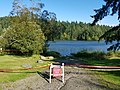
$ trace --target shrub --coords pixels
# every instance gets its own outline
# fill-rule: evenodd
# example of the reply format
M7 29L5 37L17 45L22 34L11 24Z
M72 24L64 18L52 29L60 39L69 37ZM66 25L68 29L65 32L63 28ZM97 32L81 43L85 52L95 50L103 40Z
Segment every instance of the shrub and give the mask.
M120 51L116 51L116 52L111 51L107 53L107 56L112 57L120 57Z
M16 17L16 21L17 19L19 22L15 21L17 22L13 24L8 28L7 29L3 35L2 34L2 39L0 39L0 42L5 42L1 44L0 43L0 47L5 48L3 49L14 50L18 51L17 55L18 54L32 54L30 55L34 54L38 54L42 52L43 50L44 45L45 43L45 39L44 35L41 30L39 25L37 24L35 23L37 22L31 21L24 21L24 20L20 22L20 18L19 20L19 17ZM15 19L15 17L12 18Z
M106 54L103 52L94 51L92 52L84 50L75 54L73 54L71 55L75 57L86 58L90 58L103 59L104 58Z
M48 51L42 55L47 56L60 57L61 55L61 54L55 51Z

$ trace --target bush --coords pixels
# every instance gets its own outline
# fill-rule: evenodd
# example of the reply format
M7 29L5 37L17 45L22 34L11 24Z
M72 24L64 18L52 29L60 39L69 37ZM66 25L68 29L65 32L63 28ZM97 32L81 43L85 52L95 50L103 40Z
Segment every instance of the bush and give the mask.
M104 52L100 52L94 51L92 52L84 50L75 54L72 54L72 56L76 57L85 58L89 58L102 59L104 58L106 54Z
M48 51L42 55L47 56L60 57L61 55L61 54L55 51Z
M107 53L107 56L112 57L120 57L120 51L116 51L116 52L111 51Z
M20 23L16 25L14 25L8 28L4 34L2 39L0 39L0 42L5 42L1 44L0 45L1 47L5 49L11 50L15 50L19 52L16 54L21 54L19 55L24 54L22 55L30 54L30 55L34 54L38 54L42 52L43 52L43 48L45 43L45 39L44 35L40 29L39 29L40 27L34 22L28 22L27 21L28 25L25 25L24 22Z

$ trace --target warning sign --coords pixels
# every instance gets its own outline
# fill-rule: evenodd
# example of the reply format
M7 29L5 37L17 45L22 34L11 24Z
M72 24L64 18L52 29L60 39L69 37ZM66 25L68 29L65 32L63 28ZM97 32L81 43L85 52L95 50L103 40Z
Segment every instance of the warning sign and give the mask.
M63 65L53 65L51 62L50 71L50 76L49 80L50 78L49 82L51 83L51 77L53 76L54 77L58 77L58 76L62 77L63 84L64 82L64 63L61 64Z
M54 66L53 71L53 77L57 77L62 75L61 72L61 68L55 68Z

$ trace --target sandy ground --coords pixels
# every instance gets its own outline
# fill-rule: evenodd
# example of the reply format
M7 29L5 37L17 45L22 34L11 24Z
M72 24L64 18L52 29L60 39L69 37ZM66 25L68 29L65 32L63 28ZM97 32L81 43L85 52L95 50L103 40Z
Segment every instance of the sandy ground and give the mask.
M37 75L29 77L28 77L24 79L16 81L17 82L13 82L2 84L2 86L3 90L113 90L109 88L108 88L103 85L99 83L98 79L96 77L93 72L80 68L74 67L65 67L65 83L62 83L61 78L62 77L54 78L53 77L52 82L50 85L49 80L49 70L43 71L45 72L39 72L35 74Z

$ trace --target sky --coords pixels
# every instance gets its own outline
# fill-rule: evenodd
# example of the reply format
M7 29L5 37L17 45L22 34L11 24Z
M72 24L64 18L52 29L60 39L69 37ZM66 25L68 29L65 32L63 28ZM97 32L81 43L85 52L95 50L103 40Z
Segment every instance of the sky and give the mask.
M75 21L87 23L92 23L93 19L90 16L95 14L94 9L98 9L101 8L102 5L105 4L103 0L42 0L40 1L46 5L44 6L43 10L48 10L50 12L54 12L56 14L57 20L64 21L70 21L68 22ZM12 2L15 0L0 0L0 17L7 16L8 16L10 11L12 10ZM117 15L113 15L115 16L110 16L106 17L102 20L97 23L103 25L108 25L112 26L120 24L119 23L119 21L117 19Z

